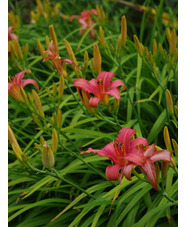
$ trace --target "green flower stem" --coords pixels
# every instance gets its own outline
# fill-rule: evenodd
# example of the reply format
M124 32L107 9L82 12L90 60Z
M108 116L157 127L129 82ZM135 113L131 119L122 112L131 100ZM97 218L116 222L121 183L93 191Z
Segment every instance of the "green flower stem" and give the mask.
M81 191L86 194L90 197L96 200L96 198L85 190L80 187L72 182L68 180L67 180L63 177L60 176L57 171L53 168L51 170L56 174L54 174L49 171L39 170L41 169L36 168L33 166L28 162L27 161L27 166L32 170L38 173L39 173L51 176L57 179L65 182L75 187Z

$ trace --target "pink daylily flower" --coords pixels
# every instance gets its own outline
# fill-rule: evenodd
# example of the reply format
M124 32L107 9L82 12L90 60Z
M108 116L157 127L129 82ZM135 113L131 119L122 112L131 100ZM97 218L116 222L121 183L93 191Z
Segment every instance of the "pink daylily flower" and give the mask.
M116 80L112 82L111 81L111 80L114 75L114 73L112 72L102 72L98 75L97 79L94 79L94 78L89 81L83 78L79 78L75 80L74 81L73 85L77 87L81 88L86 91L95 95L97 97L91 97L89 101L90 106L94 107L98 107L98 104L99 102L103 104L103 105L107 105L109 100L109 96L111 95L117 99L118 100L120 100L120 94L118 89L116 88L119 86L123 86L123 91L125 88L125 87L124 83L120 80Z
M156 191L157 187L156 174L154 164L155 161L162 160L166 162L171 162L171 155L169 151L165 150L157 150L155 145L153 144L149 146L147 140L144 138L134 138L136 131L135 129L125 128L121 129L117 137L116 141L110 143L100 150L89 148L86 152L82 151L81 153L96 153L100 156L106 156L116 164L106 167L106 176L108 180L121 180L123 175L129 180L132 180L131 176L131 172L134 167L138 166L140 170L144 173L151 184Z
M51 41L49 45L49 50L45 51L49 56L43 59L43 63L44 62L49 59L52 60L53 65L56 70L57 70L59 74L65 76L63 77L67 77L67 75L65 69L63 65L63 63L66 63L71 64L75 66L80 70L80 68L70 59L65 59L61 60L61 58L57 53L54 43Z
M39 87L36 81L32 79L27 79L23 81L22 79L23 79L25 73L31 73L31 71L32 70L28 69L27 70L19 72L20 73L17 73L11 81L11 82L8 83L8 94L10 95L17 100L21 102L24 102L24 100L22 96L20 86L24 87L28 84L34 84L39 91Z
M14 39L18 40L18 36L15 34L11 32L15 31L16 30L12 27L9 27L8 30L8 41L10 41Z
M81 28L80 33L82 35L86 29L87 29L95 23L96 22L92 21L92 13L97 16L97 11L96 9L92 9L90 10L85 10L81 12L81 15L72 15L69 20L71 23L74 18L78 18L78 23L81 24ZM92 28L89 34L93 39L95 37L95 33L94 28Z
M80 153L89 153L91 152L96 153L100 156L105 156L107 157L115 163L115 165L108 166L106 169L106 176L108 180L118 180L118 178L121 182L122 176L123 174L128 176L128 167L132 164L141 166L145 164L145 158L142 151L137 149L137 146L143 145L148 146L148 141L144 138L140 138L134 139L134 135L137 131L135 129L126 128L122 129L121 129L116 139L116 141L111 142L105 146L105 147L100 150L97 150L90 148L86 151ZM122 169L121 174L119 174L120 169Z

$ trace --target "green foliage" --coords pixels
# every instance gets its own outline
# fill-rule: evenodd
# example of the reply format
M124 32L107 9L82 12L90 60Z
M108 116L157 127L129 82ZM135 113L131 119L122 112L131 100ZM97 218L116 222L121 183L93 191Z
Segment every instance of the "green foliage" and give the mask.
M35 2L30 1L28 8L25 1L9 1L9 7L20 19L20 29L16 30L21 48L29 43L29 51L27 56L22 60L16 58L17 64L9 55L9 70L8 74L12 76L23 70L30 69L33 73L24 75L26 79L31 78L37 82L40 88L38 93L45 116L37 115L41 123L37 123L33 119L34 112L22 103L9 96L9 124L13 131L18 143L29 163L34 167L29 168L18 161L15 156L12 148L9 143L9 222L10 226L23 227L52 226L56 227L67 226L95 227L102 226L131 226L135 227L142 226L150 227L155 226L177 226L177 201L178 197L177 164L173 168L169 167L165 188L155 191L140 171L135 169L143 180L139 180L133 173L131 182L126 179L120 181L108 181L105 175L105 170L111 161L106 157L101 157L94 154L79 154L89 148L100 149L115 139L122 127L129 127L137 129L137 137L146 137L150 145L154 143L163 149L167 149L162 135L164 127L168 127L171 139L177 140L178 132L176 112L173 116L169 113L169 108L166 96L166 89L169 89L172 96L173 105L177 106L178 96L178 67L177 60L169 51L169 43L166 37L166 29L169 28L172 32L173 24L177 19L177 3L174 8L168 5L168 1L162 1L158 4L154 1L140 1L143 6L156 10L156 16L149 10L141 12L119 1L99 1L107 15L105 24L98 20L81 35L77 18L70 23L63 15L79 15L85 9L96 9L95 1L61 1L60 13L55 17L50 16L47 21L43 15L34 24L30 24L30 12L36 8ZM89 80L96 76L91 66L91 59L93 55L93 44L98 43L102 60L102 71L109 71L115 73L114 79L122 80L126 86L125 90L120 92L121 98L117 115L113 113L100 103L95 115L88 112L81 102L76 89L71 82L77 79L71 65L65 65L68 77L65 81L63 97L59 99L57 95L53 95L53 84L59 85L59 75L49 60L43 63L36 43L39 38L46 51L45 36L49 36L48 26L53 23L58 40L60 59L69 59L63 40L68 40L75 54L79 67L82 68L84 64L84 52L87 51L89 56L88 69L82 76ZM55 159L54 169L48 170L43 168L42 159L42 149L38 149L37 145L41 147L40 138L43 137L52 149L52 129L56 129L58 136L58 147ZM137 50L132 38L134 34L138 37L140 42L153 54L153 39L163 46L164 54L157 48L157 53L152 64L146 55L141 57ZM127 20L127 40L125 48L117 51L117 42L120 35L120 20L124 14ZM102 47L98 41L100 25L103 29L108 48ZM62 120L60 129L53 119L57 116L58 109L62 109ZM168 24L162 22L163 12L167 12L170 16ZM89 32L95 26L95 39L89 38ZM26 94L31 94L32 85L27 85L25 89ZM114 97L110 96L109 101L111 107L114 102ZM53 9L57 0L50 3ZM172 157L177 161L177 157L173 151ZM162 185L160 177L158 188ZM137 1L129 1L133 4Z

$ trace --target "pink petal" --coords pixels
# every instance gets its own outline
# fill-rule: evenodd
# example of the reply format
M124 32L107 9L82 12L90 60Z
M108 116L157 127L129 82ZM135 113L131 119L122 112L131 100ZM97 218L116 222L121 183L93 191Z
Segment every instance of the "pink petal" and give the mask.
M160 160L162 160L166 162L170 162L171 160L171 153L169 151L165 150L161 150L154 152L154 153L150 158L151 161L154 162Z
M144 156L147 158L149 158L153 155L156 150L155 144L150 145L148 146L146 151L144 152Z
M96 15L98 15L97 10L95 9L91 9L91 12Z
M43 62L44 62L49 59L53 59L53 57L51 56L49 56L45 58L44 57ZM45 52L46 52L46 51L45 50Z
M113 88L111 89L110 89L102 94L106 94L111 95L114 97L118 100L120 100L120 94L117 88Z
M86 153L96 153L100 156L102 157L105 156L112 160L112 161L116 163L117 162L117 158L113 144L113 142L111 142L108 144L103 148L101 150L89 148L87 151L82 151L81 154Z
M9 35L11 40L15 39L18 40L18 36L16 34L12 33L10 34Z
M116 139L117 144L118 143L120 143L124 144L124 148L126 152L127 153L129 149L131 141L130 138L131 140L132 135L136 133L136 130L135 129L131 129L127 127L125 128L124 128L120 130L118 135Z
M20 85L22 85L22 80L24 76L25 73L31 73L31 70L29 69L24 70L26 71L22 71L16 74L13 80L14 82Z
M112 72L108 72L104 71L102 72L98 75L97 80L101 80L100 79L103 81L103 85L105 89L106 92L109 87L110 89L111 84L111 80L114 75L114 73Z
M148 147L148 143L146 139L144 138L137 138L131 141L131 147L136 147L138 145L142 145L142 144Z
M119 171L121 168L121 166L119 165L111 165L113 166L108 166L106 169L106 176L108 180L113 181L118 180L119 176Z
M22 84L23 87L27 85L28 84L32 84L36 86L38 91L39 89L39 87L36 81L32 79L26 79Z
M72 15L69 20L71 23L73 19L77 17L79 17L79 15Z
M91 97L89 101L89 105L92 107L98 107L98 104L101 98L95 97Z
M125 155L124 159L134 163L137 165L141 166L144 165L144 164L146 160L144 156L141 151L138 150L133 148L132 151L128 152L126 156Z
M75 66L80 70L80 68L70 59L65 59L61 60L62 64L63 62L74 65Z
M12 82L8 83L8 91L9 91L14 83L10 83Z
M150 159L147 159L145 164L146 165L142 166L142 168L145 172L147 176L148 179L155 190L157 190L157 185L156 176L155 167L153 163Z
M133 167L137 165L136 164L130 163L128 164L126 164L123 169L123 172L127 180L128 179L130 182L132 180L131 176L131 172Z
M111 87L109 88L117 88L119 86L125 86L123 82L120 80L115 80L111 82Z
M89 83L86 79L82 78L77 78L79 79L74 80L73 85L80 88L84 89L85 91L93 93L94 91L94 86L91 86L93 85Z
M52 40L49 44L49 50L52 54L56 55L57 54L55 45L54 44Z

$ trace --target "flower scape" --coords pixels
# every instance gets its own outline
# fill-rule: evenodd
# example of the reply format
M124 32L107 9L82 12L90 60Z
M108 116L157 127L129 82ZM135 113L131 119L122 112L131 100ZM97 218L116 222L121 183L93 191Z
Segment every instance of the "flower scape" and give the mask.
M67 226L71 227L124 226L177 226L178 220L178 60L178 49L177 2L152 1L148 4L139 5L134 1L101 1L98 6L94 1L62 1L36 0L31 4L17 1L9 3L8 22L8 98L9 102L8 131L9 188L8 193L9 216L8 221L11 226Z

